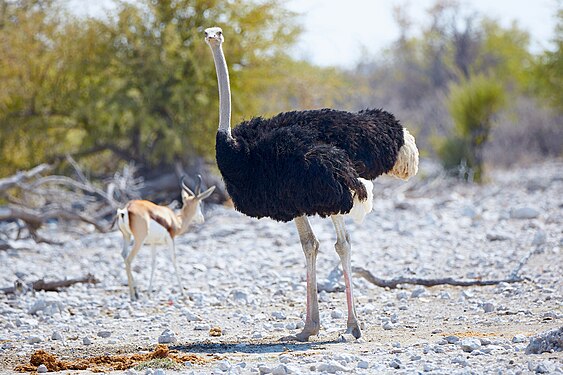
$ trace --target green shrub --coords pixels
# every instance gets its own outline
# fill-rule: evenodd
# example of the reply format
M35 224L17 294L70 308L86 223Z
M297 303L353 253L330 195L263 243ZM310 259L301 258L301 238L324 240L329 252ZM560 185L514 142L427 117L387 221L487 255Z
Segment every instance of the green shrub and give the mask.
M472 178L475 182L481 182L483 175L483 146L487 142L493 122L493 116L501 107L504 101L504 91L502 85L491 78L481 75L476 75L467 80L450 86L450 93L448 101L448 109L454 123L454 134L437 145L437 152L447 170L459 170L459 166L465 166L470 169L467 173L463 173L463 178L467 180Z

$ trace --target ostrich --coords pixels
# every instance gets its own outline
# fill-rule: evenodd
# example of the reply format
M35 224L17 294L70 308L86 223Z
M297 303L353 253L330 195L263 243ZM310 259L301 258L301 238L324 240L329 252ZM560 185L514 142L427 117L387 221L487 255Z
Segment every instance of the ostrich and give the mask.
M307 342L309 337L318 334L320 327L317 293L316 262L319 245L308 220L308 216L317 215L331 218L336 232L335 248L342 264L346 290L347 312L347 333L359 339L361 332L355 310L351 274L351 248L349 236L345 228L344 218L347 213L360 222L372 208L372 180L384 173L406 179L416 174L418 169L418 151L413 137L390 113L377 109L369 109L354 113L329 109L297 111L281 113L269 119L259 117L243 122L231 130L231 105L229 75L222 47L224 40L221 28L213 27L205 30L205 40L212 50L218 81L220 108L219 126L216 136L216 159L228 192L237 210L249 216L257 218L267 217L284 222L294 220L306 260L307 284L306 317L303 331L289 338Z

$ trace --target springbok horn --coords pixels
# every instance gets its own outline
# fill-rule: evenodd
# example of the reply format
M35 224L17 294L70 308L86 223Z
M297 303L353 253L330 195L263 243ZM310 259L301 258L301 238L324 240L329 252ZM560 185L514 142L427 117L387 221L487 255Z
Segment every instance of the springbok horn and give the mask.
M200 174L197 175L198 178L198 182L196 186L195 193L196 196L199 195L201 187L202 182L202 178Z
M185 180L186 176L183 176L181 180L182 189L189 193L190 195L194 196L197 195L193 193L191 189L189 189L185 183Z

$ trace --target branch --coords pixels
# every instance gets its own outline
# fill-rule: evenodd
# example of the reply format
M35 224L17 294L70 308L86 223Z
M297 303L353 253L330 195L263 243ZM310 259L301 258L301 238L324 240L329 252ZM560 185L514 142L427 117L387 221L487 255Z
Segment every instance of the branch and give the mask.
M80 182L76 181L71 178L64 176L52 175L41 178L34 182L28 190L32 191L36 188L42 185L51 183L56 184L65 185L77 188L90 193L98 196L108 202L112 207L117 207L115 200L110 197L102 190L96 187L90 183L86 180L86 182Z
M543 246L539 245L532 249L522 257L513 270L510 274L510 277L517 277L520 272L522 268L527 262L531 256L541 252Z
M503 282L510 283L520 282L528 279L519 275L522 268L530 258L531 256L540 252L542 248L542 245L537 245L522 257L506 279L491 279L487 280L477 279L468 279L464 280L451 278L452 277L433 279L425 279L409 277L400 277L392 279L382 279L377 277L367 270L361 267L353 267L353 272L364 278L369 282L377 286L394 289L400 284L407 284L429 286L443 285L464 286L478 286L497 285Z
M105 232L105 228L99 224L93 219L81 214L63 210L61 209L53 209L41 213L25 207L12 205L9 205L4 207L0 207L0 221L5 220L21 219L22 220L33 227L38 228L43 223L51 219L57 218L62 219L81 221L91 224L99 231Z
M48 164L41 164L27 171L23 171L19 172L12 176L6 178L0 179L0 192L4 191L13 187L24 181L44 172L52 169L52 166Z
M88 181L83 172L76 161L74 160L70 154L66 154L66 159L73 168L78 177L83 184L88 184Z
M80 278L73 279L59 280L48 282L47 283L44 279L40 279L31 283L32 284L22 285L21 281L16 281L14 286L10 287L0 288L0 291L6 294L14 294L25 291L26 286L28 290L43 291L54 291L58 292L60 288L65 288L78 283L95 284L100 282L92 274L88 274L87 276Z
M375 276L369 271L361 267L353 267L353 272L364 278L369 282L380 287L395 289L401 284L407 284L429 286L443 285L464 286L479 286L496 285L503 282L510 283L520 282L526 279L519 276L510 276L509 278L484 280L478 279L469 279L465 280L450 278L452 277L432 279L425 279L413 277L399 277L391 279L382 279Z

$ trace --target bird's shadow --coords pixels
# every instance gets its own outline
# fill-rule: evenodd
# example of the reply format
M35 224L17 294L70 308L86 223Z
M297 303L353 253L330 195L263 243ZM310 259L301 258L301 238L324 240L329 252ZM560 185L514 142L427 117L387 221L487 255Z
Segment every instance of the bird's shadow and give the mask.
M322 345L336 344L340 342L339 340L334 340L330 341L300 342L295 341L265 342L224 342L220 343L207 341L196 342L182 345L169 346L170 349L185 353L214 354L237 353L253 354L280 353L291 351L297 351L320 350L325 349Z

